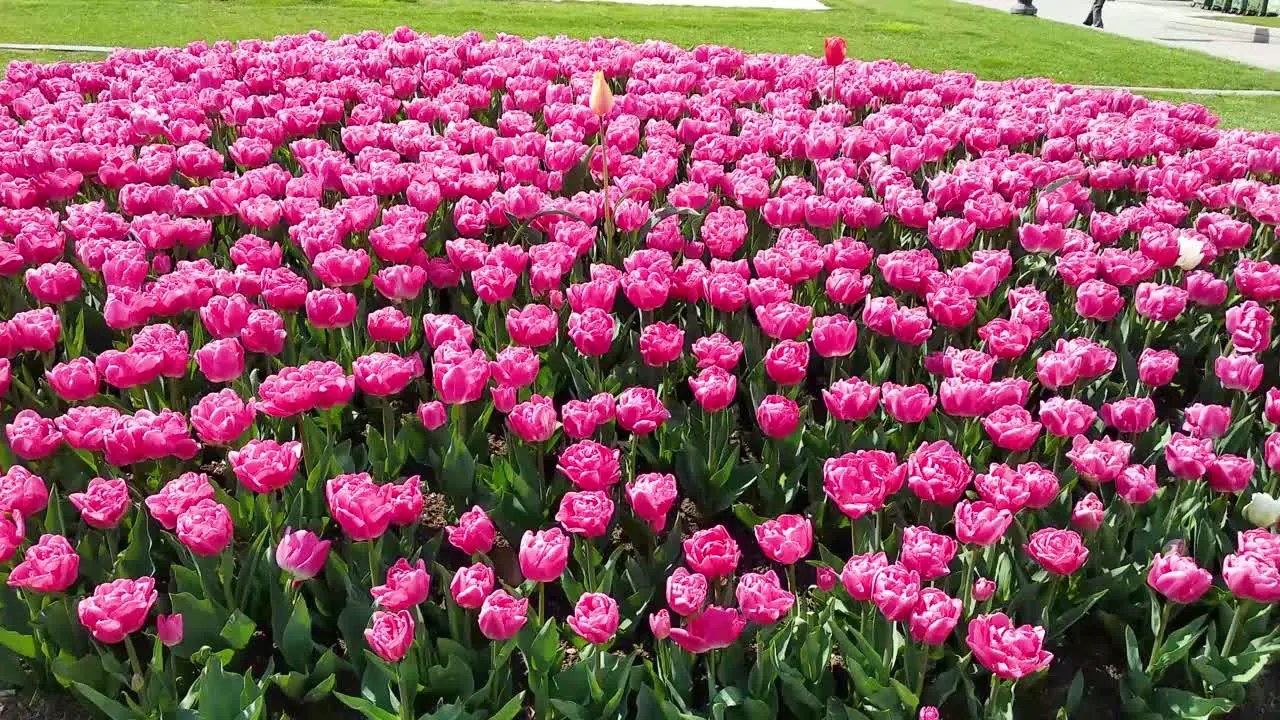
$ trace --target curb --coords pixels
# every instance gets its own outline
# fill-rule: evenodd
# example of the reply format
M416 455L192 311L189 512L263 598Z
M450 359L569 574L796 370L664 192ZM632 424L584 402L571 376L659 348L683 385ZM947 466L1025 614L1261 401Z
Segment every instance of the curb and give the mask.
M1260 44L1271 44L1280 42L1280 38L1273 39L1271 28L1240 23L1224 22L1205 18L1187 17L1169 21L1166 26L1171 30L1191 32L1201 36L1207 36L1217 39L1238 42Z

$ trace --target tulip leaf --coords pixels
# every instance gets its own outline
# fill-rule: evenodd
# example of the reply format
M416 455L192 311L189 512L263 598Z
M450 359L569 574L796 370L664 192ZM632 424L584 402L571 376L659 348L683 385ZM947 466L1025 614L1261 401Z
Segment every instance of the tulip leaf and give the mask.
M795 670L784 666L779 674L783 690L782 697L795 714L800 715L811 713L815 714L821 712L823 706L821 702L807 687L805 679Z
M332 674L328 674L302 697L302 702L307 704L319 702L332 694L336 684L337 675Z
M304 594L299 593L295 599L292 612L285 626L281 639L281 652L290 667L301 669L305 668L312 655L311 617Z
M1218 698L1204 698L1181 689L1161 687L1155 691L1156 706L1163 710L1166 717L1175 717L1185 720L1197 720L1206 719L1231 710L1233 705L1229 700Z
M30 658L36 657L36 648L34 636L11 631L6 628L0 628L0 645L23 657Z
M364 698L351 696L340 693L334 693L335 697L346 706L361 713L370 720L400 720L399 716L392 712L380 708Z
M474 691L474 679L469 667L464 663L460 657L454 655L449 657L446 664L433 666L427 670L428 686L433 694L444 698L457 697L469 697Z
M73 686L77 692L112 720L136 720L138 716L133 710L106 696L89 686L75 681Z
M141 506L134 515L129 533L126 547L119 559L120 569L123 575L130 577L142 577L155 574L155 567L152 555L152 542L147 514ZM113 564L117 558L112 558Z
M296 702L301 700L306 692L307 686L307 676L299 672L294 671L287 673L276 673L271 676L270 681L283 692L285 696Z
M586 720L587 716L584 707L576 703L570 701L557 698L552 698L550 701L552 706L562 715L571 720Z
M1159 677L1163 671L1182 660L1190 651L1203 632L1204 626L1208 616L1202 615L1169 636L1161 646L1158 657L1152 665L1151 674L1153 678Z
M245 648L256 630L256 624L249 618L237 610L233 610L223 626L219 634L231 648L238 650Z
M1087 597L1084 601L1075 605L1051 621L1049 636L1058 637L1079 620L1101 599L1107 595L1109 591L1105 589Z
M509 700L496 712L489 716L488 720L514 720L521 710L525 692L523 691L514 696Z
M217 656L212 656L198 679L201 685L198 705L200 717L205 720L236 720L244 708L243 698L252 687L252 683L239 674L225 671L223 664Z

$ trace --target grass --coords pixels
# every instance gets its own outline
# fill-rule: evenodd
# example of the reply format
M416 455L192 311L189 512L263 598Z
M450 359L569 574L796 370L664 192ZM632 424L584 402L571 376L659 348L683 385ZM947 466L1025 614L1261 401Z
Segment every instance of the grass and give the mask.
M839 33L848 39L851 55L867 59L886 57L933 70L970 71L987 80L1040 75L1071 83L1129 86L1280 90L1280 74L1186 50L1174 49L1059 23L1019 17L951 0L824 0L831 10L822 12L623 5L611 3L535 0L145 0L0 0L0 42L143 46L183 44L194 39L241 39L320 29L334 35L368 29L388 30L406 24L426 32L454 34L469 30L527 35L619 36L635 40L660 38L685 46L709 43L732 45L751 51L820 54L823 37ZM1224 116L1224 124L1276 129L1280 115L1280 97L1197 96L1177 99L1201 102ZM47 61L60 58L89 59L94 55L0 53L0 63L18 57Z
M1191 51L1169 48L1062 24L1031 19L947 0L827 0L831 10L823 13L768 10L640 6L590 2L553 2L534 0L337 0L317 2L293 0L0 0L0 42L63 43L142 46L184 43L192 39L247 38L318 29L334 34L372 28L386 30L405 23L425 32L454 33L470 30L513 32L528 36L563 33L575 36L609 35L633 39L662 38L687 46L710 42L734 45L752 51L819 53L825 35L840 34L848 38L851 54L864 58L888 58L935 70L954 69L975 72L984 78L999 79L1028 75L1078 83L1173 87L1280 88L1280 73L1250 67Z
M1240 127L1256 130L1264 130L1280 132L1280 97L1272 96L1209 95L1160 92L1158 93L1144 93L1149 97L1167 100L1179 103L1196 103L1206 106L1221 118L1219 128Z
M1209 19L1218 20L1229 22L1259 26L1280 28L1280 16L1244 16L1225 14L1214 14L1204 16Z

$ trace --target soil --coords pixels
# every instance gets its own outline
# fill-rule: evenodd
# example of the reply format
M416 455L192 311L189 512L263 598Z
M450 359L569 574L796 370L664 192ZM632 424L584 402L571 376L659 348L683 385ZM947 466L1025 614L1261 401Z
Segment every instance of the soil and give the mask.
M85 717L85 711L71 696L61 695L46 695L33 697L9 691L0 695L0 720L79 720Z

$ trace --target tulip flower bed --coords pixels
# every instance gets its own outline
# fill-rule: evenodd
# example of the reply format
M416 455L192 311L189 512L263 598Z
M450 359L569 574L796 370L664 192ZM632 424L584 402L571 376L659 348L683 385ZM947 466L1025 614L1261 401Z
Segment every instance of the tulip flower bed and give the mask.
M1231 710L1280 649L1280 502L1280 396L1272 338L1280 196L1280 135L1219 129L1204 108L1029 79L998 83L846 58L839 39L819 58L617 41L426 36L402 30L117 52L104 62L10 65L0 88L0 372L6 442L0 450L0 686L67 691L111 718L248 719L352 710L367 718L768 718L1061 717L1088 707L1145 718L1204 718Z

